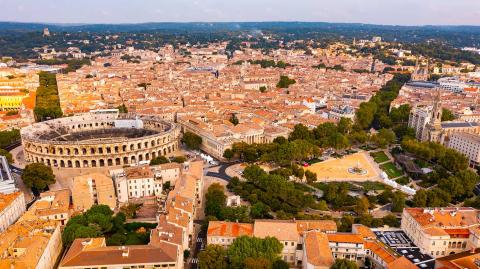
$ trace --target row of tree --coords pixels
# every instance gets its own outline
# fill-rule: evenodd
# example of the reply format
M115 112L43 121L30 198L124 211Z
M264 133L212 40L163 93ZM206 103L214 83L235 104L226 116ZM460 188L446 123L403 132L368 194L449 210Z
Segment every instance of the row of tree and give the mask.
M60 104L58 89L57 85L56 74L45 72L41 72L39 75L39 86L36 93L36 102L34 110L35 119L39 122L45 120L58 118L63 115Z

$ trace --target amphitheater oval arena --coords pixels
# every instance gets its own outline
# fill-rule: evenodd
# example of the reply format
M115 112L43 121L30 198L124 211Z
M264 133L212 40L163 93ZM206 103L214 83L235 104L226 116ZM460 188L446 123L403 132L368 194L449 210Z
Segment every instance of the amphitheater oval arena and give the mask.
M109 110L97 110L72 116L36 123L21 130L21 135L26 163L43 163L48 166L59 168L91 168L133 165L148 161L159 156L164 156L178 150L180 130L174 123L168 122L153 115L138 115L131 113L121 114L115 109Z

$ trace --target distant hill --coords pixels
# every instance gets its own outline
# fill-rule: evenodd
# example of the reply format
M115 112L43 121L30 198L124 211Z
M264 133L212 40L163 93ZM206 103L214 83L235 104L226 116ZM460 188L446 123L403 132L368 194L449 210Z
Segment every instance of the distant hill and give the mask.
M211 22L213 23L203 22L175 23L165 22L140 23L136 24L59 24L37 23L9 22L0 22L0 31L37 31L47 27L51 30L56 31L65 31L120 32L160 30L199 31L215 31L278 30L301 29L333 31L355 30L368 31L434 31L451 32L480 33L480 26L406 26L384 25L365 24L355 23L337 23L315 22Z

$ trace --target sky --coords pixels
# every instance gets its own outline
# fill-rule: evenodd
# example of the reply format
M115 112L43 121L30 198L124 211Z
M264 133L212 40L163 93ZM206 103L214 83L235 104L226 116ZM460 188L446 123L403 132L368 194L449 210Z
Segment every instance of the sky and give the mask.
M0 0L0 21L34 22L53 23L130 23L153 22L221 22L266 21L303 21L326 22L349 22L379 24L404 25L480 25L480 0Z

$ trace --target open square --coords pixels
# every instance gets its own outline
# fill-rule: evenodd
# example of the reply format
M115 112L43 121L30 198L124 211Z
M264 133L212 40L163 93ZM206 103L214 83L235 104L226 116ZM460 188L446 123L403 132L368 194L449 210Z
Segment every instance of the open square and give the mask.
M306 169L317 174L317 181L375 181L379 180L380 171L376 169L376 165L366 152L360 152L337 159L331 159L320 163L316 163L304 169ZM354 168L358 167L366 172L361 174L349 172L349 168Z

